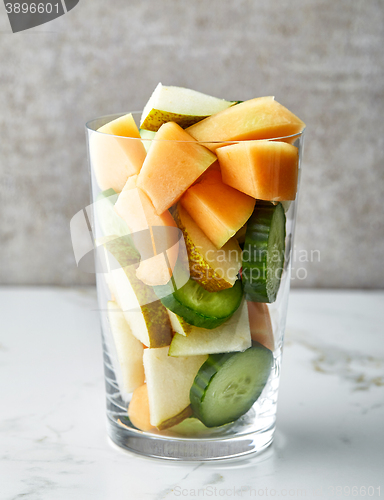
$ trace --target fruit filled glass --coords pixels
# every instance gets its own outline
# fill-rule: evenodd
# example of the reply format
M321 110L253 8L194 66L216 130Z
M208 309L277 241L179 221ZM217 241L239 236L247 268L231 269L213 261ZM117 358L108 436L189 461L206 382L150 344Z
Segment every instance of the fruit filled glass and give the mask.
M264 450L272 441L275 428L277 398L289 286L304 123L272 97L261 97L242 102L217 99L191 90L158 85L142 112L107 116L87 123L87 134L92 183L92 226L99 306L101 315L109 436L119 446L147 456L180 460L207 460L237 457Z

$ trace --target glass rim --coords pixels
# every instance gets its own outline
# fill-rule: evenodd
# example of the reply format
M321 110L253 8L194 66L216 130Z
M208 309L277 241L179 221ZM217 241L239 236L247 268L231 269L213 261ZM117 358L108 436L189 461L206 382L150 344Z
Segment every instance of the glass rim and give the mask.
M106 136L131 140L149 141L150 142L154 141L163 142L177 142L184 143L188 141L183 141L167 139L146 138L136 137L129 137L103 133L92 127L93 124L107 118L111 119L105 122L105 125L111 121L127 114L137 115L141 116L142 111L133 111L129 112L115 113L112 114L102 115L89 120L85 123L85 127L88 132L92 132ZM281 136L263 139L227 140L227 141L220 140L216 141L195 141L201 144L226 144L231 145L231 144L255 141L280 141L286 139L290 139L294 138L298 139L303 136L306 128L305 126L301 132L294 134L285 136Z

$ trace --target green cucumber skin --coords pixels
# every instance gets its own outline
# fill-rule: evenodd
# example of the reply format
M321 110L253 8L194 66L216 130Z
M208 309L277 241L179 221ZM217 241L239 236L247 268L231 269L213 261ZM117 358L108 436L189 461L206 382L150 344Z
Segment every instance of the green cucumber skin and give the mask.
M195 417L199 419L206 427L215 427L227 424L235 421L247 412L253 405L261 395L268 380L273 364L273 355L271 351L257 342L253 342L252 347L242 352L236 352L210 355L207 360L202 366L196 376L190 391L190 400L192 409ZM222 414L218 415L212 415L212 403L210 408L206 414L204 403L210 384L216 376L220 376L220 369L233 357L232 361L241 360L241 356L248 355L253 353L256 357L263 352L264 361L262 369L268 368L261 381L256 378L257 383L255 387L256 391L243 407L241 411L234 415L232 413L230 417ZM238 370L232 375L235 382L239 375ZM233 369L233 362L231 368Z
M160 299L164 306L171 311L180 316L189 324L198 327L208 329L213 329L219 326L225 322L232 314L223 318L209 317L204 316L189 308L185 306L175 298L174 293Z
M285 215L284 210L281 204L274 205L268 202L257 201L255 211L247 223L247 230L243 253L248 254L248 260L243 260L242 279L244 292L246 300L256 302L273 303L276 299L278 290L280 285L281 273L276 282L273 290L267 290L267 279L266 275L269 237L272 229L271 222L274 217L281 218L284 222L284 231L281 235L282 240L285 241ZM284 257L280 263L280 268L282 268L284 261ZM254 275L262 277L260 279L255 280ZM275 214L276 210L280 211L280 214ZM284 253L284 247L280 250Z
M236 353L224 353L222 354L211 354L206 361L201 367L195 379L190 391L190 398L191 406L195 416L204 423L204 418L201 411L201 403L204 399L208 386L212 379L229 358L233 356Z
M162 304L168 309L184 319L189 324L198 327L208 329L213 329L218 327L230 318L238 308L241 303L243 295L241 282L239 279L232 288L232 290L237 292L236 302L233 303L229 314L221 317L213 316L215 315L210 316L203 314L196 310L186 305L179 299L179 295L177 291L174 293L161 298ZM204 293L209 294L219 294L224 292L222 291L218 292L208 292L204 290ZM229 289L223 291L227 293Z

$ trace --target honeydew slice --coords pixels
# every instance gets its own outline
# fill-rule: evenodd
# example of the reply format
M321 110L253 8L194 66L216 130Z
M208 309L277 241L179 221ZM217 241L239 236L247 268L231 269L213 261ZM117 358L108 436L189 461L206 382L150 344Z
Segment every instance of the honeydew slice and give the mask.
M174 217L178 227L182 230L188 254L190 266L190 273L193 278L208 291L213 292L222 290L233 286L236 280L241 267L241 249L236 239L232 238L219 250L216 247L196 223L179 202L177 209L174 213Z
M133 335L147 347L159 347L168 346L172 339L170 323L166 308L162 305L152 288L146 285L137 278L136 271L139 264L139 257L137 253L131 246L126 236L104 242L107 257L108 273L111 289L115 295L116 301L123 313Z
M164 86L159 83L144 108L140 123L140 128L152 131L157 131L163 123L172 121L177 123L183 128L187 127L215 113L217 113L235 104L238 101L228 101L207 95L190 89L173 86Z
M156 134L156 132L143 129L140 129L139 132L146 152L148 152L149 149Z
M223 141L238 141L267 139L284 137L300 133L305 127L304 122L283 106L274 100L274 97L270 96L248 100L227 109L205 119L193 125L187 129L188 133L197 140L202 142ZM213 151L226 144L206 144L206 146Z
M114 189L111 188L102 192L98 195L95 203L99 222L104 236L124 236L130 233L128 226L122 218L118 216L114 209L114 206L119 196Z
M143 345L138 339L134 337L121 309L115 302L109 301L107 305L108 313L108 317L121 370L122 374L122 378L123 390L129 393L133 391L144 383L143 349Z
M228 321L213 330L207 330L202 328L198 328L193 326L187 337L177 332L173 338L169 350L169 356L189 356L239 351L243 351L251 346L251 334L248 316L248 311L247 304L244 300L240 307Z
M92 132L90 136L90 145L89 143L91 164L96 177L97 183L102 191L111 188L118 192L122 190L129 176L137 174L140 170L146 155L145 149L140 138L139 131L131 114L127 114L112 121L99 128L97 132Z
M168 356L168 347L152 349L145 349L143 357L148 394L150 413L150 421L151 425L161 428L162 424L168 421L167 427L170 420L179 415L188 415L190 402L189 396L190 390L198 371L207 358L207 355L199 356L181 357L177 358ZM173 425L178 422L174 421Z
M169 310L167 310L170 319L171 325L173 332L180 335L185 336L185 337L189 335L194 327L188 323L180 316L176 314Z
M289 210L291 206L292 202L293 201L281 201L281 203L284 209L284 210L286 214Z

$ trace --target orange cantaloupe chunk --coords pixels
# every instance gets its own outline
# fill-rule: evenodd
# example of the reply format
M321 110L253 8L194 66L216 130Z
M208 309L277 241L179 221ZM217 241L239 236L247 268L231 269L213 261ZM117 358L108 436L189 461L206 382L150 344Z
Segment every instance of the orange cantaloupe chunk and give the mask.
M147 285L153 286L166 284L170 280L178 255L179 245L175 240L174 230L166 228L178 228L172 216L168 210L157 216L154 206L151 201L144 191L137 186L137 177L136 175L129 178L118 198L114 208L116 212L126 223L131 233L132 238L135 245L142 257L140 264L136 272L136 276ZM164 231L156 232L156 239L153 235L153 228L164 228ZM166 260L163 252L158 252L159 245L162 249L167 248L166 254L168 259ZM150 233L142 233L149 228ZM153 255L148 259L145 257Z
M129 176L138 174L144 161L146 154L145 149L140 139L139 131L131 114L127 114L112 121L104 125L90 135L90 154L91 162L96 178L97 183L101 190L105 190L111 188L118 192L122 190Z
M143 384L134 390L129 406L128 411L128 415L133 425L139 429L143 431L149 431L155 429L150 423L150 413L148 395L147 385Z
M138 186L149 196L158 214L162 213L178 201L182 195L217 158L213 153L198 143L178 125L172 121L162 125L158 131L149 151L138 177Z
M219 148L216 152L218 156L221 169L223 182L257 199L275 201L294 200L296 197L298 177L298 149L294 146L284 142L262 140L260 141L247 141Z
M220 171L216 170L211 170L202 177L201 181L190 187L183 196L180 201L181 204L216 247L221 248L246 222L252 214L255 204L255 199L223 183Z
M223 141L237 141L267 139L284 137L300 133L305 127L305 123L283 106L274 100L271 96L252 99L228 108L205 119L193 125L186 129L189 134L197 140L202 142ZM226 144L205 144L212 152Z
M267 304L263 303L247 302L248 310L249 322L252 340L261 344L272 351L274 350L274 339L272 325L270 316Z

